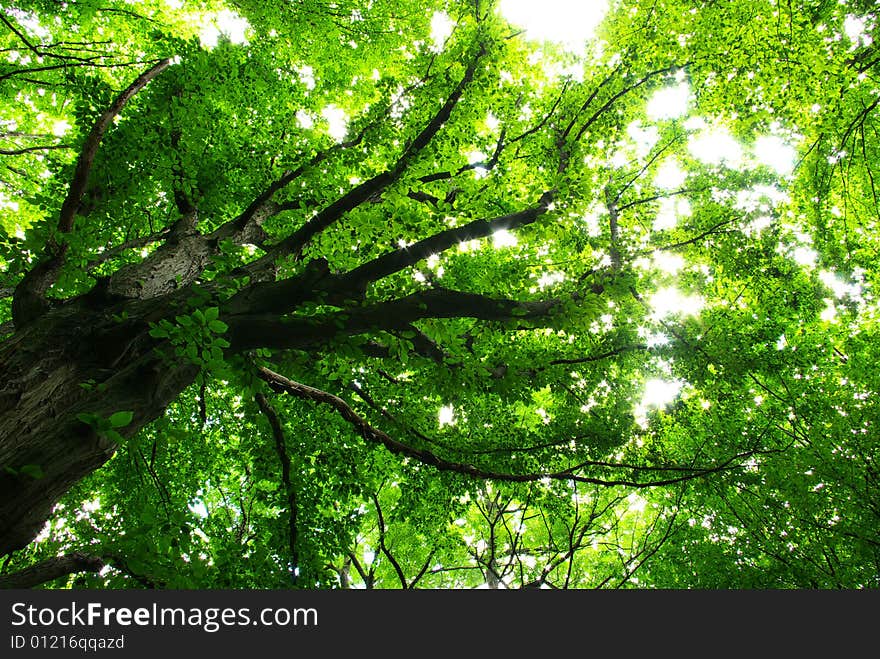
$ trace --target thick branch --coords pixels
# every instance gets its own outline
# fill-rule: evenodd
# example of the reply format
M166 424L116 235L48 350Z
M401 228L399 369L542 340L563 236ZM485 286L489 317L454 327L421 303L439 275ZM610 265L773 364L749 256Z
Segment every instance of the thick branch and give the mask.
M508 482L534 482L547 479L580 482L606 486L622 486L636 488L656 487L678 483L736 468L739 462L751 453L738 454L715 466L694 470L688 473L654 481L640 481L629 479L612 480L586 476L578 473L582 466L576 465L560 471L516 474L497 472L482 469L473 465L446 460L429 451L406 445L370 425L351 408L346 401L330 393L291 380L264 367L258 367L257 373L274 391L287 393L296 397L328 405L337 411L343 419L352 425L365 440L382 445L391 452L443 471L448 471L483 480L494 480Z
M404 330L414 321L425 318L470 318L499 321L547 317L558 304L557 300L527 302L492 298L477 294L438 288L415 293L399 299L314 318L279 318L273 315L257 314L223 316L228 325L232 351L240 351L263 347L282 349L300 349L325 343L336 336L351 336L378 330Z
M139 76L129 87L125 89L99 117L82 147L68 193L61 207L57 229L59 233L68 233L73 229L74 218L87 184L93 161L105 132L115 117L135 94L170 65L170 59L164 59ZM25 275L16 288L13 303L13 319L18 328L43 313L50 306L44 294L55 281L64 263L68 244L57 246L50 242L46 251L46 257Z
M231 299L226 307L229 313L258 313L269 312L282 313L291 311L304 302L323 296L332 301L363 297L369 284L417 263L422 260L466 241L489 236L500 230L513 230L529 225L546 213L552 203L553 192L546 192L536 205L521 211L487 220L476 220L460 227L440 232L413 244L387 253L344 274L326 278L316 286L307 285L313 276L309 273L281 281L255 284Z
M387 170L358 185L314 216L295 232L277 244L268 254L252 264L260 267L264 266L263 259L270 260L289 254L299 254L313 237L368 199L377 195L400 178L410 163L430 142L448 120L466 88L473 79L480 61L486 51L482 47L466 69L464 75L439 110L422 130L404 150L395 163Z
M0 576L0 589L24 589L31 588L67 575L82 572L97 572L107 565L100 557L79 552L75 552L63 556L51 558L14 573Z
M107 110L103 112L95 123L82 148L68 193L62 205L59 218L58 229L59 233L69 233L72 229L76 212L85 189L94 159L103 136L113 120L132 97L136 94L171 64L171 59L163 59L142 74L117 97Z
M323 151L318 152L305 163L292 170L287 170L252 201L250 205L237 217L218 228L211 236L220 239L242 231L260 214L271 214L289 208L283 205L272 204L272 200L275 194L290 184L308 170L323 162L334 152L355 146L361 143L366 132L366 126L354 139L338 143Z
M627 94L637 89L646 83L652 78L672 71L681 67L675 66L671 66L649 72L632 84L624 88L611 96L609 100L600 107L596 111L584 124L579 130L575 137L575 141L579 141L585 133L595 121L614 105L615 102Z

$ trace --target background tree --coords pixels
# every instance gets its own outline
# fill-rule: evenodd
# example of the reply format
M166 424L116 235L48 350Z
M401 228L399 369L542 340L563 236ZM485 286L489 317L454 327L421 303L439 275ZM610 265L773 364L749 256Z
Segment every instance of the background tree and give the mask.
M876 587L880 578L876 416L876 206L873 135L877 97L872 9L823 2L797 7L750 3L620 2L612 5L595 38L575 54L561 44L532 42L487 2L405 1L195 4L89 2L66 4L35 2L2 7L2 280L6 337L0 347L0 551L6 558L1 584L106 587Z

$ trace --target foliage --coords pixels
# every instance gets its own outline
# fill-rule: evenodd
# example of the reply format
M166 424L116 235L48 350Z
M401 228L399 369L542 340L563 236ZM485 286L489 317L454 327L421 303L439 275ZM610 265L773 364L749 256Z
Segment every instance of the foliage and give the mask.
M111 368L79 369L77 408L47 410L59 420L77 419L115 448L108 464L81 477L60 500L36 540L7 557L7 573L77 550L101 557L107 569L63 575L49 586L99 588L411 588L415 587L874 588L880 585L880 483L878 479L878 205L874 165L878 158L877 18L871 3L618 1L581 53L531 40L486 1L189 2L85 0L4 4L0 72L0 318L9 351L35 326L66 310L131 337ZM115 372L152 358L166 371L196 372L156 411L132 393L111 404ZM95 124L135 78L168 59L113 115L77 199L70 201ZM246 41L203 29L223 16L247 22ZM52 478L52 465L8 462L10 478ZM443 41L430 36L439 16L453 28ZM42 263L52 274L44 290L32 283ZM38 313L25 306L30 292L43 304ZM76 203L72 226L58 221Z

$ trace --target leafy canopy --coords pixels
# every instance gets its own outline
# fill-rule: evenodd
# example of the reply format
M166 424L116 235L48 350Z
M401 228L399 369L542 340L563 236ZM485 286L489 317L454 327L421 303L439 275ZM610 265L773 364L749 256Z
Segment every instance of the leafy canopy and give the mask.
M207 588L346 587L877 587L880 576L877 416L877 148L876 16L871 2L613 2L593 38L580 47L532 39L488 1L202 2L86 0L5 4L0 69L0 287L7 291L2 320L12 320L12 291L51 245L67 244L64 262L47 295L55 303L78 299L105 280L122 299L137 297L119 282L169 244L182 218L193 216L196 235L213 237L212 249L172 273L189 301L151 317L149 334L169 364L192 362L199 374L160 417L129 438L119 433L133 418L129 409L80 419L119 444L113 460L68 491L36 541L12 558L9 571L77 550L100 556L107 569L57 579L54 586ZM171 63L120 110L100 143L71 231L59 232L58 219L90 130L121 90L163 57ZM257 218L261 225L243 240L224 230Z

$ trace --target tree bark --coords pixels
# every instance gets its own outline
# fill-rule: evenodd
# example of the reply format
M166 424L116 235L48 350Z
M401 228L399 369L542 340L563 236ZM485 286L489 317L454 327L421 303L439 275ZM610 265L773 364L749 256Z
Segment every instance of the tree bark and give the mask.
M107 565L101 557L75 552L63 556L50 558L18 572L7 575L0 575L0 589L25 589L34 587L73 573L84 572L97 572Z
M104 464L118 448L114 441L77 417L81 414L92 414L107 418L119 411L132 411L132 423L116 430L125 439L162 414L166 406L194 379L199 369L190 363L167 363L155 349L158 342L149 335L149 316L162 316L168 301L130 302L125 306L130 318L120 323L112 317L122 309L90 310L88 295L80 301L48 312L0 344L0 382L5 383L0 391L0 555L25 547L40 530L56 502L71 486Z

